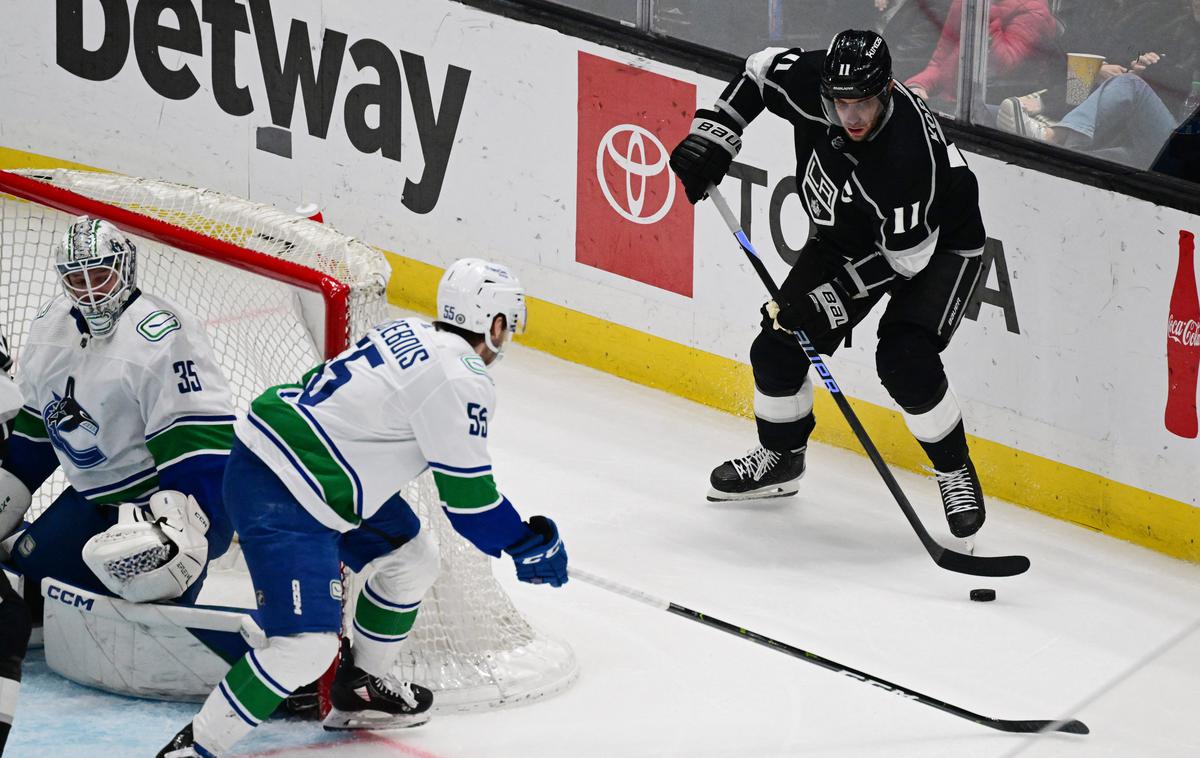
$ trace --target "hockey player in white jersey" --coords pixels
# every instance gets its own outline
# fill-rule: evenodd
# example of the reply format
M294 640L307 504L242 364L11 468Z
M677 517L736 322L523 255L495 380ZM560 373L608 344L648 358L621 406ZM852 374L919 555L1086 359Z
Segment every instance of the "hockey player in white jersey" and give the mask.
M42 607L41 580L48 576L92 591L108 592L134 602L193 599L201 587L208 560L226 550L232 533L223 509L221 483L234 421L230 392L198 319L137 287L137 253L134 243L111 223L82 216L68 227L56 251L56 267L64 292L40 308L21 347L18 380L24 399L0 473L0 500L10 504L0 514L0 538L18 529L34 492L60 466L70 486L16 540L11 559L25 579L25 596L37 618Z
M567 556L553 521L537 515L524 522L494 483L486 439L495 408L495 391L487 366L499 358L509 335L525 328L524 290L508 269L479 259L462 259L449 267L438 286L438 320L402 319L380 324L342 354L308 372L297 384L272 387L255 400L247 417L239 420L225 480L226 498L257 593L260 617L270 645L245 655L211 694L197 716L158 754L162 758L220 755L269 715L289 692L321 675L337 655L342 617L339 560L355 572L372 562L374 571L359 594L352 627L353 648L345 647L332 690L333 711L325 722L328 728L394 728L426 722L433 694L419 685L387 677L439 567L437 546L398 491L429 467L444 508L455 529L482 551L494 557L509 553L521 581L559 586L567 581Z

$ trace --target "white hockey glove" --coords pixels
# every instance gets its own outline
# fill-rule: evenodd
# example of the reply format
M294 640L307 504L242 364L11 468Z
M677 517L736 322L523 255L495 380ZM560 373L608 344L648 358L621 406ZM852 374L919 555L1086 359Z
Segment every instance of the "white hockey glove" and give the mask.
M122 504L116 525L90 539L82 549L82 559L110 591L131 602L153 602L179 597L198 579L207 561L209 520L193 496L170 490L156 493L150 498L149 511L135 504Z

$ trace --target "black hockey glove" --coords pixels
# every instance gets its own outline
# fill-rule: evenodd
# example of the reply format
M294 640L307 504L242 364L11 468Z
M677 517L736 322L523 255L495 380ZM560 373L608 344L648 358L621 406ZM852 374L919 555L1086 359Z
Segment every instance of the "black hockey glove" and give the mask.
M835 279L813 289L795 303L771 301L764 305L764 314L773 321L774 328L785 331L803 330L810 340L818 340L835 330L849 323L849 312L845 304L851 299L840 282Z
M716 111L698 110L692 124L690 133L671 153L669 165L682 182L689 202L695 204L706 196L709 185L720 184L741 147L741 136L735 129L721 123Z

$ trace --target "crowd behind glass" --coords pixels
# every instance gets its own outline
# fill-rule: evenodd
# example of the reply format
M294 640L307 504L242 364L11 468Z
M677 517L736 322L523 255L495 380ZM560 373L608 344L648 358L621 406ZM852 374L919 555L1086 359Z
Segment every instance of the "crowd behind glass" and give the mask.
M770 46L824 49L835 32L847 28L875 29L885 36L893 55L895 76L943 115L1140 170L1151 170L1200 183L1200 0L552 0L660 36L679 39L742 56ZM969 55L985 24L988 54Z

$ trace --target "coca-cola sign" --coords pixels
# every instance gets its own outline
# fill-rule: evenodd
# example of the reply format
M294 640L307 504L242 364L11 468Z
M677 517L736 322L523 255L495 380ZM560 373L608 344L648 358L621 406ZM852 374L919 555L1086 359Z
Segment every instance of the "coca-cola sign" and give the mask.
M1194 233L1181 229L1179 237L1178 265L1169 308L1167 327L1167 343L1168 393L1164 421L1167 430L1181 437L1192 439L1198 435L1197 390L1200 374L1200 294L1197 289L1194 254Z
M1168 339L1188 347L1200 347L1200 322L1194 319L1180 320L1169 318L1168 333Z

